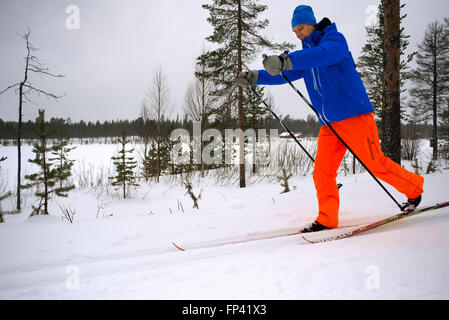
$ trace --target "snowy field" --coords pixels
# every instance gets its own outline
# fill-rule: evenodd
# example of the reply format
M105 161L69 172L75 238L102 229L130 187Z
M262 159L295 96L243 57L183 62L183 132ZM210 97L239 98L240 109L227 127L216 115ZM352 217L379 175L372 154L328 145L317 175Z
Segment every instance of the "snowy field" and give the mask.
M60 207L53 201L50 206L50 215L28 218L34 201L29 191L24 193L25 205L22 214L5 216L6 223L0 224L0 299L449 299L449 207L411 217L354 237L321 244L308 244L298 236L248 241L270 235L294 232L316 217L317 205L312 176L297 174L289 181L292 192L281 194L282 188L275 179L252 179L246 189L239 189L236 182L218 185L213 174L194 182L194 193L202 192L198 210L192 208L193 203L179 182L164 179L158 184L151 182L132 192L130 199L120 199L118 191L87 187L71 192L69 199L57 199L59 204L76 210L73 224L62 217ZM366 172L353 175L340 174L338 182L343 183L341 190L340 226L349 226L372 221L398 213L395 205L374 182ZM93 179L99 170L106 173L112 166L110 160L117 146L97 144L93 145L79 145L71 154L77 161L76 169L82 161ZM422 206L449 200L449 171L446 163L441 163L438 172L424 175L425 181ZM16 147L1 145L1 156L9 157L2 165L2 173L10 182L10 189L14 187ZM31 146L23 146L24 158L31 157ZM400 202L405 200L395 189L387 187ZM24 173L31 173L30 165L24 161ZM421 160L427 162L429 150L425 149ZM2 204L5 210L12 205L6 199ZM172 242L188 250L177 250Z

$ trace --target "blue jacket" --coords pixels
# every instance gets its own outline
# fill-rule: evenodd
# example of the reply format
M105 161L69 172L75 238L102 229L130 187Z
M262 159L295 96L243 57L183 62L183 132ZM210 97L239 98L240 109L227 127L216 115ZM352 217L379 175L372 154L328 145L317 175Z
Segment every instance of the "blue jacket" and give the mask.
M367 95L366 90L356 69L345 38L337 29L334 23L321 30L317 30L303 41L303 50L288 53L293 65L293 70L283 70L284 75L291 81L303 78L311 101L314 107L329 123L368 113L373 112L373 107ZM257 85L275 85L287 83L281 75L271 76L266 70L259 70Z

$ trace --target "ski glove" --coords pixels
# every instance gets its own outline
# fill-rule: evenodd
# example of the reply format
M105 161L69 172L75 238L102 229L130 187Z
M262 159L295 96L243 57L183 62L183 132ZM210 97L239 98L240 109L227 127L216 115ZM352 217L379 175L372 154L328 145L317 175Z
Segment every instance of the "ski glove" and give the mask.
M270 56L263 55L263 64L266 71L272 76L278 75L280 74L282 70L292 70L293 66L291 60L287 54L285 53L282 54L278 56L274 55Z
M242 86L240 87L255 86L257 83L258 75L258 71L256 70L250 70L252 71L238 72L236 79L237 85Z

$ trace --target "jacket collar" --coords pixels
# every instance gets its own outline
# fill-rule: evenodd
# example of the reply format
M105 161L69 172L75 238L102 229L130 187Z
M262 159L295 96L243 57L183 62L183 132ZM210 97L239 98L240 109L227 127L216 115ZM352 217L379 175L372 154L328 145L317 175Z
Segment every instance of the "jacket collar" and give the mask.
M316 25L316 30L308 37L302 41L303 43L303 47L309 47L315 45L317 45L322 36L330 32L337 32L337 28L335 23L331 23L328 18L324 18L321 22Z

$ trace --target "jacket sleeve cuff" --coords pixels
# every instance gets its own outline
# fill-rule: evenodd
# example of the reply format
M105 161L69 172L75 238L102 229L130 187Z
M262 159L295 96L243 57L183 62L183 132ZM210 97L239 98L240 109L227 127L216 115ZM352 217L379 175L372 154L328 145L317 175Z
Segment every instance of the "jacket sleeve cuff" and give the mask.
M258 72L259 74L257 82L257 85L278 85L285 84L286 82L284 78L280 75L272 76L265 70L259 70ZM303 77L303 74L301 70L283 70L284 75L291 81L294 81L299 79Z

